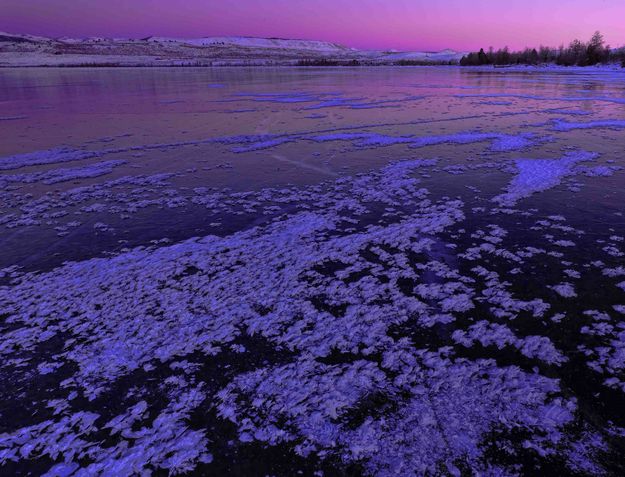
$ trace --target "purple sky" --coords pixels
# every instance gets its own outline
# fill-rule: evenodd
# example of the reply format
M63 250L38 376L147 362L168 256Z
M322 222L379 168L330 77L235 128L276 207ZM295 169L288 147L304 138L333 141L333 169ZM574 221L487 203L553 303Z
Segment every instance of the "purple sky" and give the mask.
M625 0L270 0L0 0L0 30L49 36L107 36L140 37L152 35L183 37L222 36L266 36L328 40L360 48L383 48L436 50L449 47L461 50L508 45L513 48L543 44L556 46L577 37L586 40L599 28L612 46L625 45Z

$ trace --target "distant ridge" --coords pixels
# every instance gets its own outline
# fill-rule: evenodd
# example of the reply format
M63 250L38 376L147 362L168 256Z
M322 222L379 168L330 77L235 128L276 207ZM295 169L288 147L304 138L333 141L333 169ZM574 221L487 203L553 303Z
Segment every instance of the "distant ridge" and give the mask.
M448 49L438 52L360 50L335 43L315 40L247 37L243 36L231 37L178 38L153 36L139 39L94 37L86 38L46 38L38 36L6 33L0 32L0 67L23 66L292 66L303 65L307 66L425 64L457 64L465 53Z

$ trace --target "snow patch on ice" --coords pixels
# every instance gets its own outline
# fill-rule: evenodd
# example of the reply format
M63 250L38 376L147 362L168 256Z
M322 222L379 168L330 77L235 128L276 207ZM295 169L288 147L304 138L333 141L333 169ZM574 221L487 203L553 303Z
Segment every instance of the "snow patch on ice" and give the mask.
M594 153L580 151L565 154L561 159L520 159L516 161L517 174L507 188L507 192L492 199L501 205L510 206L515 205L519 200L529 197L535 193L544 191L560 185L563 179L567 177L575 174L575 166L580 163L594 160L598 155Z
M625 120L603 120L584 122L571 122L564 120L556 120L553 121L553 129L557 131L569 131L581 129L611 129L616 130L625 129Z

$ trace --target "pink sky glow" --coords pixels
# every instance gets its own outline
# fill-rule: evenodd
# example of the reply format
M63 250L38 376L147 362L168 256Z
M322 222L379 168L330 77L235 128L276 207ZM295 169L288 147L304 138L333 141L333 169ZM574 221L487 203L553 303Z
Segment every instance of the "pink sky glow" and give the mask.
M151 35L181 37L226 36L248 36L317 39L335 42L358 48L412 50L439 50L445 48L472 50L482 47L507 45L514 49L543 44L557 46L576 38L587 40L595 30L600 30L612 47L625 45L625 0L304 0L19 0L0 0L0 30L16 33L27 33L56 37L60 36L83 37L87 36L142 37Z

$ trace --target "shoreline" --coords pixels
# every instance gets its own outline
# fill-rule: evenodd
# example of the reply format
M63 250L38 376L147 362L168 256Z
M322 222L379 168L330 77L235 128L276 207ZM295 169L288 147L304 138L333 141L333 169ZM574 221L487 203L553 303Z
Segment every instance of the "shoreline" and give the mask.
M350 68L354 69L371 68L437 68L456 68L469 71L502 72L547 71L578 72L584 71L611 72L625 72L625 68L617 64L610 65L576 66L562 66L553 64L496 66L492 65L470 66L463 66L456 64L445 64L435 63L413 64L379 63L355 64L349 62L342 64L323 65L315 64L308 65L288 63L277 63L273 64L261 63L235 63L210 64L170 63L121 63L95 62L94 63L44 64L0 64L0 69L53 68L65 69L86 68L200 68L204 69L239 68L291 68L314 69L345 69Z

